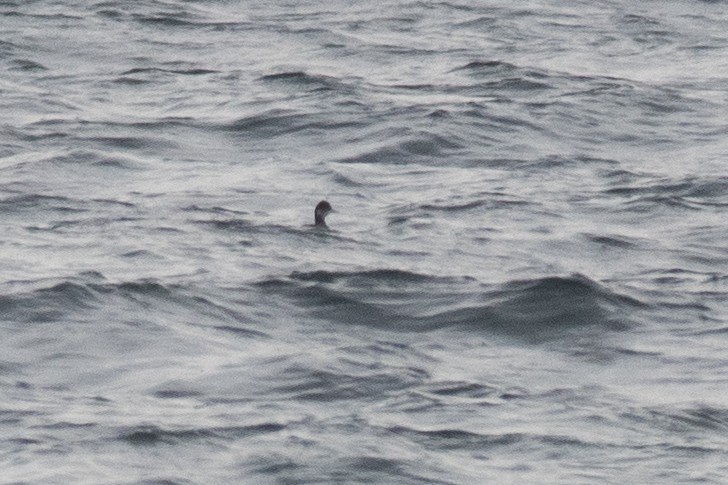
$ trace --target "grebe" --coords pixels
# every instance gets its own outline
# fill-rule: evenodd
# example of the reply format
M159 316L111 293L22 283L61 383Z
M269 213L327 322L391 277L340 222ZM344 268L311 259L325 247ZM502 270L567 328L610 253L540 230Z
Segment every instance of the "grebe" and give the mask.
M318 203L315 209L315 226L327 227L325 220L326 215L333 211L332 207L329 202L323 200Z

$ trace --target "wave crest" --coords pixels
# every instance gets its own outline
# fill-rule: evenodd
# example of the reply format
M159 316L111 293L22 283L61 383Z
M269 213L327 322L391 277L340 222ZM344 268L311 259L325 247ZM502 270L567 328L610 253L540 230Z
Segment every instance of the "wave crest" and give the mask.
M622 330L633 325L626 317L645 305L631 297L619 294L582 275L558 276L511 282L496 286L483 285L471 278L437 277L403 271L382 269L356 272L336 272L318 271L306 273L295 272L287 278L268 280L259 284L269 290L294 300L312 316L340 323L368 326L396 331L430 331L442 329L455 329L479 332L485 331L533 340L546 340L557 337L564 331L588 327L597 327L606 330Z

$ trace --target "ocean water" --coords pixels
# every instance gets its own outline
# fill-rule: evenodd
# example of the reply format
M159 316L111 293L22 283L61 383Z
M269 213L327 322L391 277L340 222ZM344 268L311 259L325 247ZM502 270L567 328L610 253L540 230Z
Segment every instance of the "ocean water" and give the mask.
M728 98L728 15L725 1L342 1L122 0L1 0L0 15L0 483L9 484L595 483L726 483L728 479ZM312 226L314 205L323 198L334 206L327 231Z

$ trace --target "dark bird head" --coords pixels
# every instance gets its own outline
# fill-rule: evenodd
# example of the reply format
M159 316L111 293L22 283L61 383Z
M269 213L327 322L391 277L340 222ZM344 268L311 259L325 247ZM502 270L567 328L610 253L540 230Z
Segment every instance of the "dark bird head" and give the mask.
M315 226L326 226L325 218L327 214L333 211L332 207L329 202L323 200L316 205L315 212Z

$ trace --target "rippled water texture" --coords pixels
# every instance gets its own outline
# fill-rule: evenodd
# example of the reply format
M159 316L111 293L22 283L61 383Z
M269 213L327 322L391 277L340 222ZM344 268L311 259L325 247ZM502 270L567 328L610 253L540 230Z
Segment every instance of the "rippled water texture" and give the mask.
M0 482L116 484L305 483L723 483L728 473L728 248L728 120L728 14L722 1L488 2L329 2L0 0L0 431ZM328 229L313 227L313 207L324 198L334 206Z

